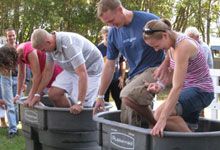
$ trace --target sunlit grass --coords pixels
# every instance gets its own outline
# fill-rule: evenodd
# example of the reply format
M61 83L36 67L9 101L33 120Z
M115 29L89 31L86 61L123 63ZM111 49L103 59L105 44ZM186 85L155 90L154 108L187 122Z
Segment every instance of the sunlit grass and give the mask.
M19 131L18 129L19 135L14 137L14 138L9 139L7 135L8 135L8 129L6 128L0 128L0 150L25 150L25 140L22 134L21 125L19 125Z

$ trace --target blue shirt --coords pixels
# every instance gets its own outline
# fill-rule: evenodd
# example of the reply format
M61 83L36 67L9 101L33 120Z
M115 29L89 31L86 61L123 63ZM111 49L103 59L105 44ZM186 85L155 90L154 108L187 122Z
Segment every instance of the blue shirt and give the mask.
M146 23L151 20L156 19L160 19L156 15L149 13L141 11L134 11L133 14L133 18L130 24L123 26L119 28L114 27L110 29L108 36L107 57L107 58L111 60L115 60L118 56L119 52L127 59L130 70L129 71L128 77L131 78L147 69L147 68L152 67L159 66L163 60L164 58L164 52L162 51L157 52L151 47L146 44L145 43L143 39L143 28Z

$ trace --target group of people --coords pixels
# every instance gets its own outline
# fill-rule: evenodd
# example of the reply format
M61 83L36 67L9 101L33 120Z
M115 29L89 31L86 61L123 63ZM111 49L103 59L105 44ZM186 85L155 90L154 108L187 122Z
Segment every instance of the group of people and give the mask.
M146 119L152 129L151 134L155 136L163 136L163 131L165 130L189 132L195 130L198 124L200 111L211 103L214 97L212 80L209 73L209 69L204 50L199 42L183 34L172 30L171 23L167 20L161 19L157 16L153 14L141 11L131 11L123 7L119 0L100 0L97 6L97 16L106 24L112 27L108 34L107 55L107 59L102 74L101 82L94 111L99 113L104 107L104 95L110 83L114 73L114 69L115 61L120 53L127 61L130 69L126 83L120 94L122 100L121 115L121 122L140 126ZM168 83L173 85L164 103L153 112L150 107L155 94L161 91Z
M104 23L111 27L105 27L107 32L101 31L102 34L106 34L103 40L103 45L96 46L91 42L80 34L67 32L54 32L50 33L43 29L35 29L31 36L31 41L23 43L16 47L3 46L0 50L0 56L9 55L4 57L0 64L0 68L1 72L6 72L15 69L18 62L18 86L15 100L20 98L25 79L25 65L29 66L33 75L33 85L24 104L28 107L32 107L39 102L42 95L45 91L56 107L70 107L70 112L74 114L79 114L83 109L83 107L94 107L94 114L104 110L104 104L109 87L113 86L113 89L119 88L116 94L112 93L118 109L121 109L121 122L139 126L141 126L143 122L147 121L151 130L152 135L162 137L164 129L173 131L188 132L195 130L199 120L199 114L201 110L209 105L214 97L212 81L209 72L209 68L204 50L200 43L186 35L172 30L171 23L165 19L161 19L157 16L151 13L140 11L132 11L127 9L121 4L120 0L100 0L97 5L97 17ZM169 84L173 85L164 103L152 113L151 107L152 101L155 95L165 88ZM124 84L125 77L124 72L118 73L118 67L125 59L129 67L126 83ZM105 62L102 60L105 56Z

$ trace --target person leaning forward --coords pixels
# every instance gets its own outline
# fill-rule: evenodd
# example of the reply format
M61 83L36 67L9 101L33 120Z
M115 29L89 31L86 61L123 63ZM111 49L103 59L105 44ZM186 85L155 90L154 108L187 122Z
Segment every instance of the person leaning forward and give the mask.
M154 94L147 91L145 84L145 81L150 83L156 81L153 75L154 70L161 64L164 58L164 53L161 51L155 52L153 48L148 45L144 43L142 36L143 30L145 23L153 19L160 19L155 14L149 13L141 11L132 11L125 8L121 4L120 0L100 0L97 5L97 15L100 20L113 28L109 32L108 38L107 53L107 58L103 72L100 86L98 96L94 110L94 114L102 110L104 106L103 96L112 79L114 72L115 61L120 52L124 56L127 61L130 68L126 85L121 91L120 96L122 99L121 118L121 122L139 126L141 126L142 122L141 115L139 114L144 114L144 120L147 119L150 124L155 124L155 120L150 109L148 109L149 105L151 104L154 97ZM134 111L134 107L139 106L143 107L137 111Z
M169 20L165 19L159 20L153 20L147 23L144 28L143 37L146 43L154 47L155 51L159 51L161 48L165 51L170 61L170 68L166 68L173 70L169 76L172 86L166 99L154 112L154 116L157 122L153 127L151 131L151 135L156 136L162 137L164 135L163 131L166 130L182 132L188 132L195 131L198 127L199 119L199 115L200 111L206 107L211 103L214 98L214 89L212 80L209 72L209 68L205 57L204 52L200 44L191 38L183 34L172 29L172 26ZM157 83L151 83L147 86L149 91L154 91L159 84ZM159 90L155 91L159 93Z
M70 112L77 114L82 111L83 106L92 107L96 98L102 70L103 63L103 59L101 53L94 44L84 37L76 33L64 32L57 32L49 33L43 29L36 29L32 34L31 38L32 46L37 49L47 52L47 61L44 72L43 78L38 88L37 93L40 93L47 84L49 82L48 79L51 75L51 71L54 66L54 63L56 63L63 68L63 72L61 72L53 83L48 93L49 99L58 107L70 107ZM38 101L41 99L37 96L35 96L33 101ZM67 98L65 93L68 93L70 95L70 99Z

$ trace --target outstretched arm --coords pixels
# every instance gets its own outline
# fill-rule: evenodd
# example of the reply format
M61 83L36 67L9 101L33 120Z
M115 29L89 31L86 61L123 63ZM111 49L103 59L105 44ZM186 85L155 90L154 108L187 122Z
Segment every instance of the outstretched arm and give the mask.
M95 107L93 111L93 114L95 114L101 111L103 111L104 107L104 95L106 91L110 84L114 74L115 68L115 60L111 60L107 59L103 70L102 72L101 83L99 88L98 97L96 101Z
M18 67L18 75L17 80L18 78L17 87L17 93L15 97L14 98L14 102L15 102L20 98L23 88L24 83L25 85L26 73L26 64L25 64L21 62L19 62Z
M79 78L78 83L78 99L77 99L80 104L74 104L74 105L70 107L70 112L75 113L73 114L77 114L81 112L82 111L82 107L85 100L86 95L88 86L88 76L85 64L81 64L80 66L75 69L75 71Z
M41 76L42 78L41 74L40 65L38 58L38 56L36 50L34 50L28 54L28 62L29 60L31 70L33 75L32 79L32 83L33 83L29 93L28 96L27 100L23 103L28 106L32 99L34 95L37 90L39 84L41 80Z
M37 103L40 101L40 95L44 89L48 84L50 80L52 77L54 70L54 62L46 62L45 67L43 71L40 76L41 76L40 81L36 82L36 89L32 91L33 95L31 101L29 105L31 107L32 107Z
M120 75L121 74L119 78L119 86L121 89L125 86L126 72L126 62L123 57L124 56L120 56L123 58L120 58L119 64L120 68L119 66L120 71Z

